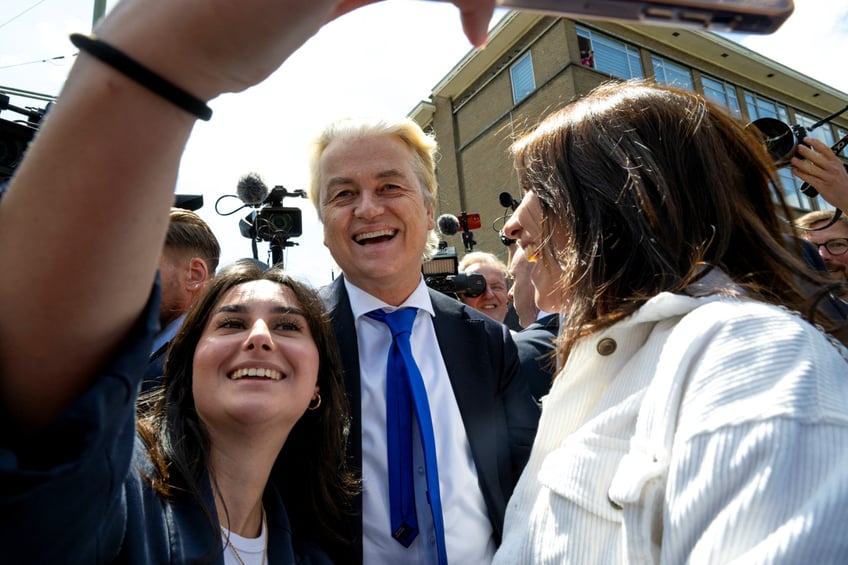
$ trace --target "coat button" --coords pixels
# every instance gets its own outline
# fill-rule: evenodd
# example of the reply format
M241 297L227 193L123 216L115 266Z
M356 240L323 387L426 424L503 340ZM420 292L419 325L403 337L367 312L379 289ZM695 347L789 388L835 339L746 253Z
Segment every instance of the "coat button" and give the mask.
M597 347L597 351L600 355L605 356L611 355L617 348L617 344L615 340L611 338L603 338L598 342Z
M612 497L607 492L607 497L610 504L614 509L619 510L623 510L623 506L616 501L612 499Z

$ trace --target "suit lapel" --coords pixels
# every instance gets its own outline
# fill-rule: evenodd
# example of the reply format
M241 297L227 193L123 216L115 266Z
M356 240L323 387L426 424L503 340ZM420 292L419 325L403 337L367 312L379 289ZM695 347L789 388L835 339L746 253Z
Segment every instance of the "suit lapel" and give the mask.
M504 419L497 409L502 404L498 398L497 381L492 359L484 353L490 350L483 322L469 317L462 304L435 291L430 291L435 313L434 322L435 332L464 425L477 471L480 484L491 517L495 517L492 510L504 507L502 482L510 475L510 463L507 449L499 449L498 445L507 447L509 439L502 432L505 428L499 424ZM493 524L497 524L499 520L492 519Z

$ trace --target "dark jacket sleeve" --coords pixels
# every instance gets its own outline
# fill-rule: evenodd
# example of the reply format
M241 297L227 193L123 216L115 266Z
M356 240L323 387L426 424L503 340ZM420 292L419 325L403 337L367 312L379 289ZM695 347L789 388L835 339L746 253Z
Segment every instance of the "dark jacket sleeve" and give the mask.
M523 374L532 395L538 401L549 392L555 371L555 360L552 356L555 348L555 341L558 329L558 315L551 315L539 323L535 323L516 333L512 336L516 344Z
M431 296L435 310L434 327L463 421L478 474L478 478L494 530L496 541L500 541L506 504L529 457L540 414L540 408L531 395L521 371L516 346L507 327L453 299L432 291Z
M154 291L148 306L112 363L97 381L73 403L47 428L35 435L26 436L5 425L0 436L0 543L4 549L3 562L64 563L87 563L110 562L118 553L124 533L126 512L123 484L130 468L135 438L135 402L139 379L146 364L154 332L158 324L158 291Z

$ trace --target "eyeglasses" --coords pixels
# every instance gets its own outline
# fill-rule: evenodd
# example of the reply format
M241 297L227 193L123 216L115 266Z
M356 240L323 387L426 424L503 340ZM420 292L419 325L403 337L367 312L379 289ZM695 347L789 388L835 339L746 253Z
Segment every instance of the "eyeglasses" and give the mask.
M823 245L831 255L842 255L848 252L848 238L835 238L822 243L815 243L816 247L820 250Z

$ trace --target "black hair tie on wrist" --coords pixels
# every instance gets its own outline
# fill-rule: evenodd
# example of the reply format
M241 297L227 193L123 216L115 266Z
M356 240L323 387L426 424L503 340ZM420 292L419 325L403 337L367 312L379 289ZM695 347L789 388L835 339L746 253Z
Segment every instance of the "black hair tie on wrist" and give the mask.
M147 68L123 52L94 36L89 36L76 33L70 35L70 42L79 49L89 54L182 109L202 120L207 121L212 117L212 111L207 104Z

